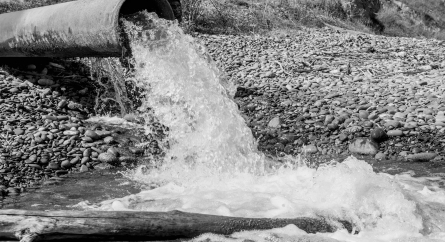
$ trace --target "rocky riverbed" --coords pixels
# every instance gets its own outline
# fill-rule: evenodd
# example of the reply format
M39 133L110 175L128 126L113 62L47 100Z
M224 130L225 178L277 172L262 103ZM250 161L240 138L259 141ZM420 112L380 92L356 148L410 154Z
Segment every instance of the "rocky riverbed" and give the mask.
M436 40L401 38L392 38L358 33L326 27L322 29L302 29L292 34L278 34L274 36L218 36L204 35L198 36L208 48L211 56L216 60L231 80L239 85L235 98L247 122L258 139L260 149L274 155L295 154L308 154L319 158L353 154L370 156L378 160L403 160L417 162L428 162L432 166L443 166L445 153L445 42Z
M118 126L108 125L88 119L95 115L94 104L100 90L92 80L80 70L74 71L69 62L44 62L37 65L25 62L34 60L26 59L18 66L11 66L0 70L0 194L5 195L18 194L29 188L34 188L43 184L52 185L64 180L63 176L69 173L84 172L122 166L134 165L146 152L152 155L158 155L162 153L156 141L161 139L154 133L148 136L144 135L144 130L136 116L132 115L127 115L119 121ZM126 123L126 128L120 125ZM153 122L153 126L159 125ZM146 145L136 146L142 143Z
M425 162L426 167L436 168L445 166L445 93L445 42L422 39L392 38L349 32L332 28L316 29L305 28L290 34L278 34L274 36L251 36L198 35L197 39L207 46L211 56L226 74L227 78L238 85L235 99L248 125L259 142L259 149L272 156L278 156L302 154L315 160L320 160L353 154L366 156L374 160L399 160L411 162ZM64 174L89 171L132 164L144 155L163 155L158 143L162 138L164 128L153 122L153 130L160 131L149 136L144 135L137 116L125 116L128 127L108 126L90 119L96 112L94 104L100 89L83 71L74 71L67 61L49 61L42 63L28 63L21 67L0 69L0 191L3 195L20 193L28 188L62 182ZM147 145L141 147L136 145L142 142Z

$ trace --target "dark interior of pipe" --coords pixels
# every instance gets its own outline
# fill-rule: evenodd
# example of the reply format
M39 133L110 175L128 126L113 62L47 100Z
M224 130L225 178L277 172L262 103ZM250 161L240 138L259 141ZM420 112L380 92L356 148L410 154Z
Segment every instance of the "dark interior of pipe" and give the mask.
M167 0L129 0L125 1L120 10L119 16L123 16L133 14L141 11L142 10L146 10L149 12L153 12L157 13L158 17L159 17L170 20L174 20L174 17L173 12Z

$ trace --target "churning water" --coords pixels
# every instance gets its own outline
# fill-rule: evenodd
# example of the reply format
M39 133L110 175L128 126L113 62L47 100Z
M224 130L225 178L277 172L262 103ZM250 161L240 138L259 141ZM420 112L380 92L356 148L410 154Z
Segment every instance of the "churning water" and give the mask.
M340 163L333 162L316 169L294 161L280 168L270 168L269 163L256 147L256 143L230 96L233 92L233 87L222 79L219 71L206 54L204 49L176 26L156 18L150 18L150 28L140 24L127 24L131 48L134 55L135 83L146 92L140 112L151 108L159 121L169 127L168 149L166 156L157 169L146 169L142 166L125 174L132 179L146 184L157 184L158 188L121 198L109 200L93 205L83 205L89 209L113 210L163 211L178 210L189 212L242 217L294 218L304 216L323 217L351 221L360 232L354 236L345 230L339 230L334 233L322 233L310 235L292 225L280 229L237 233L229 238L210 234L200 236L196 241L243 241L247 239L258 241L445 241L445 191L443 187L443 178L414 178L406 174L394 175L375 173L369 164L351 157ZM151 116L147 114L145 118L149 121Z

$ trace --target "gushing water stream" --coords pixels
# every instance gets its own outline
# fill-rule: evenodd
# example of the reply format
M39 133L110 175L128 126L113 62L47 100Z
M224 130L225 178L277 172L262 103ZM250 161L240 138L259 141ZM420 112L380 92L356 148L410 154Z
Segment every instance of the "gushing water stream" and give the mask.
M108 200L94 205L82 204L86 209L115 210L168 211L177 209L181 211L231 216L250 217L290 218L304 216L319 216L350 221L354 223L361 232L356 235L349 234L345 229L333 233L322 233L310 235L291 225L281 229L237 233L228 238L215 235L204 235L194 240L201 241L209 238L213 241L242 241L246 239L260 241L445 241L445 190L439 186L444 178L414 178L406 174L392 175L374 172L371 165L351 157L340 163L332 162L316 169L308 167L296 159L281 168L270 168L269 163L257 149L255 140L230 97L233 87L222 81L218 70L205 54L205 50L176 26L159 19L150 17L154 30L143 25L127 24L134 61L136 84L146 92L141 111L151 108L160 122L169 127L168 148L165 158L157 169L146 170L143 166L124 174L132 179L146 184L157 184L158 188L125 197ZM150 114L145 117L149 122Z

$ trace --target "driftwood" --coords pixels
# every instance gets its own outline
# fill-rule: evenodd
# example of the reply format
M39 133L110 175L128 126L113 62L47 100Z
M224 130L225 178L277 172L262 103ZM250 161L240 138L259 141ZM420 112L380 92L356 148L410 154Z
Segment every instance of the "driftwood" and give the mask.
M49 212L41 211L7 210L0 210L0 241L15 241L19 240L25 242L38 241L144 241L187 239L193 238L205 233L213 233L223 235L228 235L236 232L248 230L257 230L277 228L292 224L309 233L324 232L333 232L340 226L344 226L350 233L352 229L351 223L345 221L335 222L314 218L274 219L240 218L188 213L178 211L166 212L139 212L121 211L117 212L95 211L53 211Z

